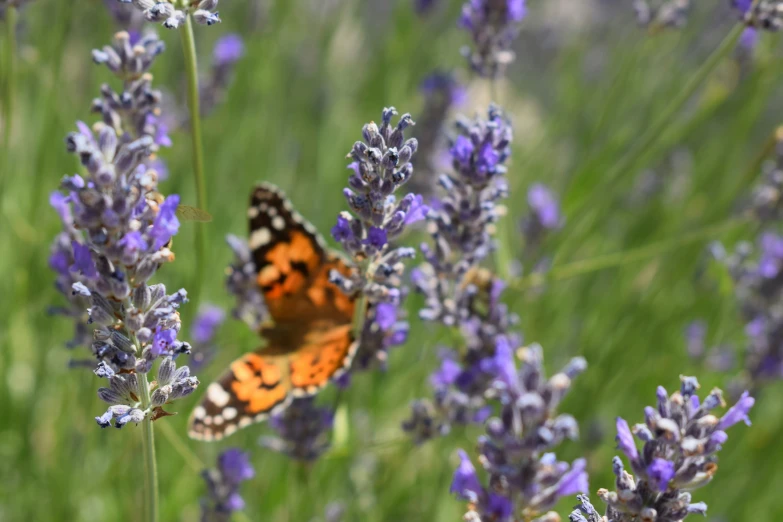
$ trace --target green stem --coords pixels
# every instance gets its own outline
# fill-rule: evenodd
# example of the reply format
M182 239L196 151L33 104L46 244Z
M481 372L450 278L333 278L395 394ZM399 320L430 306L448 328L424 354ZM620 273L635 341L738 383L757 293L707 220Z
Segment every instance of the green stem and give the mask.
M207 198L205 185L204 164L200 116L197 57L191 15L188 14L185 24L180 30L187 80L187 94L190 119L192 143L192 158L196 189L197 205L201 210L207 211ZM193 300L197 302L199 300L203 277L206 252L206 240L202 223L194 223L195 227L196 255L196 276L193 286Z
M157 466L155 454L154 435L152 423L152 414L150 411L142 422L142 442L145 465L145 484L147 503L147 522L158 522L158 507L159 503ZM151 401L149 389L149 384L147 380L147 375L143 373L138 373L141 398L141 409L146 410L150 407Z
M5 61L7 69L6 74L6 81L3 104L4 108L4 148L6 160L4 171L0 177L0 196L4 193L4 189L6 178L10 177L11 169L11 137L13 129L13 121L15 98L17 66L16 32L17 14L17 10L14 6L10 5L6 9L5 15L6 27L6 39L4 47L6 52Z
M616 267L656 257L675 249L693 243L715 238L724 232L750 222L752 218L739 218L706 227L673 239L659 241L635 249L598 256L554 267L548 273L534 273L516 281L510 286L517 290L523 290L541 285L547 282L558 281L593 272Z

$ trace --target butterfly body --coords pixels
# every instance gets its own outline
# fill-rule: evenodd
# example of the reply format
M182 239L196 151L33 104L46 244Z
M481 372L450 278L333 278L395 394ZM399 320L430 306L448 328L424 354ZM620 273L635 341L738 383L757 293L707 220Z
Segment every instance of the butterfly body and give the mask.
M314 395L332 379L337 378L348 369L357 347L353 332L354 297L345 294L329 280L329 274L333 269L348 277L354 269L336 253L329 251L313 226L302 218L279 189L269 184L260 184L252 193L248 214L250 231L248 240L257 272L256 279L274 325L262 327L258 334L267 341L265 346L234 361L227 372L207 387L206 395L191 417L189 433L192 438L203 440L218 440L283 409L295 398Z

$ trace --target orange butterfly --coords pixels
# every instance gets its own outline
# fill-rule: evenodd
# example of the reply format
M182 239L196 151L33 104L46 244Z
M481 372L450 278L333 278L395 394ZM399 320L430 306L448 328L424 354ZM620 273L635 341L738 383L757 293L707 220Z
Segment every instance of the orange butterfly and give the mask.
M314 395L332 379L340 376L349 368L358 344L353 333L354 297L345 294L329 280L330 270L336 270L345 276L350 276L352 269L339 255L328 250L315 228L294 210L282 191L270 184L261 184L253 191L248 212L250 229L249 242L257 272L257 281L275 326L261 328L259 334L268 341L265 346L236 360L222 377L208 386L204 397L191 416L189 434L192 438L209 441L218 440L283 409L295 398Z

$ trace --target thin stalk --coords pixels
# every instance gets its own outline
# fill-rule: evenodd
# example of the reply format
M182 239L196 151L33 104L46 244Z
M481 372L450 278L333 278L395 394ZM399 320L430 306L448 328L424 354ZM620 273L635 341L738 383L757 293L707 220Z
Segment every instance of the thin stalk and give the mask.
M783 126L779 126L770 134L755 157L753 161L746 170L742 177L743 182L750 183L759 173L764 162L775 150L776 144L782 140L783 140Z
M516 290L523 290L541 285L547 282L563 280L606 269L654 258L681 247L701 241L713 239L726 231L751 222L751 217L737 218L714 225L708 226L676 238L655 242L635 249L598 256L554 267L546 274L534 273L513 282L510 286Z
M10 177L11 169L11 137L13 130L13 122L16 88L17 62L16 36L17 10L13 5L9 5L6 9L5 15L6 27L5 55L6 73L6 80L3 103L4 111L4 139L5 163L2 175L0 175L0 195L4 194L4 189L6 178Z
M200 107L197 58L193 29L192 17L188 13L184 26L180 29L181 40L184 56L187 81L187 95L190 120L192 143L192 158L198 208L208 212L207 205L200 114ZM196 303L199 299L202 283L205 271L204 267L206 259L206 239L202 223L194 223L195 229L196 253L196 276L193 286L193 298Z
M147 522L158 522L158 508L159 504L157 464L155 455L154 434L150 411L142 422L142 442L145 465L145 486L147 502ZM149 384L147 380L147 375L143 373L138 373L141 398L141 408L146 411L150 406L151 400L149 390Z

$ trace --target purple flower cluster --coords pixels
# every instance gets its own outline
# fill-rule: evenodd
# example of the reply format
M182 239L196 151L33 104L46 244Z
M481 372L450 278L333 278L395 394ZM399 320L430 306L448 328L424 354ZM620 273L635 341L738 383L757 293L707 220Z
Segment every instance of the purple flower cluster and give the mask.
M777 233L777 225L783 218L783 139L783 135L779 135L777 143L777 158L766 173L764 181L755 189L752 200L752 211L761 228L755 246L748 242L741 242L729 256L719 243L712 248L713 254L726 265L734 283L735 294L746 324L745 331L748 338L744 362L745 370L741 387L755 387L764 380L783 378L783 311L780 306L783 289L783 237Z
M333 411L327 408L317 407L313 397L294 400L283 412L272 416L269 422L271 426L277 433L278 437L263 437L259 440L262 446L285 455L293 459L301 461L315 461L330 448L329 433L333 427L334 415Z
M583 358L575 358L560 372L547 379L543 370L543 359L541 347L536 345L518 351L523 363L518 370L510 344L499 342L494 358L483 360L485 368L496 375L487 392L488 396L500 404L499 414L486 422L486 435L479 438L478 446L479 460L488 476L488 486L483 486L471 461L464 451L460 451L460 464L454 475L450 491L470 503L469 513L465 516L465 520L495 520L501 522L516 521L523 512L526 520L542 521L557 520L555 513L546 513L561 497L587 492L588 486L585 459L577 459L571 464L558 461L550 451L564 440L578 438L578 427L573 416L556 413L557 406L570 388L572 379L587 368Z
M733 6L738 12L748 26L749 30L760 29L775 32L780 31L783 27L783 1L779 0L759 0L754 4L753 0L733 0Z
M706 341L707 327L703 321L694 321L686 328L685 332L686 348L688 356L693 360L705 365L709 370L721 373L725 373L734 369L736 362L736 358L732 346L718 346L707 350Z
M232 513L243 510L246 504L239 493L239 488L242 482L252 479L255 475L255 471L250 463L248 454L236 448L229 448L219 455L216 469L205 470L202 474L207 484L208 496L201 501L202 509L201 522L229 522L232 518Z
M117 135L124 140L128 137L132 138L151 137L154 145L153 152L160 146L172 146L166 127L160 120L161 92L152 88L152 76L148 71L159 54L165 50L165 44L153 33L149 33L132 43L129 33L122 31L115 34L113 44L92 51L93 62L103 64L118 78L123 81L123 91L116 92L107 84L101 85L101 96L93 101L92 111L101 115L103 122L114 130Z
M690 6L690 0L633 0L633 7L636 13L637 22L642 26L647 27L653 26L658 27L666 27L679 28L685 26Z
M349 166L352 173L343 192L352 212L341 212L331 233L359 268L349 279L334 271L330 275L331 280L347 294L361 294L369 304L368 317L363 326L357 364L364 367L374 361L384 365L389 346L403 343L407 335L407 323L397 320L406 292L401 286L405 267L403 260L414 257L415 249L392 246L392 242L402 234L408 226L424 219L429 209L422 201L422 196L410 193L398 200L393 194L410 179L413 173L411 159L419 147L416 138L405 139L405 130L414 124L410 114L403 114L395 127L390 122L397 112L393 107L383 109L380 127L372 121L362 128L363 141L357 141L348 156L354 160Z
M190 364L193 370L197 371L209 363L215 355L216 349L213 343L213 340L217 330L225 320L225 313L222 308L212 305L205 304L200 306L199 310L191 326L191 331L192 351L190 357Z
M52 193L49 201L61 218L64 230L54 239L49 265L57 272L57 288L68 298L71 311L66 313L77 321L77 342L87 341L88 324L93 326L91 350L98 363L96 374L109 380L110 387L98 395L111 405L110 412L96 419L103 428L113 417L118 428L130 420L137 422L150 414L153 419L165 414L161 405L194 392L198 382L185 367L172 371L173 358L190 351L190 345L177 339L181 326L178 308L188 300L184 288L168 295L164 284L148 284L149 280L162 265L174 259L169 243L180 227L176 214L179 196L163 197L157 190L157 173L143 164L156 149L155 138L137 124L139 114L152 109L148 106L132 108L137 99L129 95L124 116L106 119L114 110L102 111L105 121L96 123L93 130L81 123L79 132L70 133L65 141L68 151L78 156L86 174L63 177L59 191ZM118 51L127 43L127 34L119 33L115 40L115 47L103 54L113 70L130 74L134 54L140 63L146 55L142 45L128 55ZM146 377L157 358L163 358L157 384L148 385ZM140 92L149 91L149 75L138 70Z
M225 98L227 90L232 78L235 65L243 57L245 50L244 43L239 35L231 33L220 37L217 41L213 50L213 57L212 68L209 75L200 82L200 107L202 117L210 114Z
M747 392L720 418L711 412L724 404L721 390L715 388L702 402L696 394L699 385L695 377L681 377L681 389L669 396L663 386L657 389L657 407L645 407L645 422L631 428L624 419L617 417L617 445L629 461L632 474L626 471L619 456L613 459L613 469L616 476L616 491L599 490L598 495L607 505L606 518L613 522L630 522L638 520L654 520L658 522L679 522L691 514L706 514L707 505L703 502L692 503L691 492L709 483L717 470L716 456L729 437L724 430L740 422L750 425L748 414L755 401ZM637 448L634 436L643 442L642 451Z
M474 48L465 47L462 52L468 60L471 67L480 76L493 78L503 75L507 66L514 61L515 56L511 48L513 42L519 31L519 24L525 16L526 12L525 0L469 0L463 5L459 25L471 33Z
M504 164L510 153L511 128L497 107L490 106L488 120L458 121L459 134L453 141L451 150L453 173L440 175L439 182L444 194L440 199L434 199L427 220L435 248L425 244L421 246L426 262L412 273L412 278L416 288L425 298L425 304L419 315L423 320L439 322L447 327L458 327L466 345L460 354L444 349L441 354L442 366L431 378L434 390L434 403L424 400L414 403L412 417L402 426L419 442L440 434L448 433L452 424L483 422L486 418L485 391L495 375L483 365L495 355L497 343L519 346L522 341L508 330L517 320L500 300L505 284L479 265L494 249L492 234L499 215L498 201L507 195Z
M542 184L536 183L531 186L528 192L528 202L530 213L522 220L522 229L525 239L525 247L534 248L542 243L547 233L559 229L563 224L559 201L556 196L549 188Z
M194 22L203 25L212 25L222 22L216 9L218 5L218 0L116 0L121 3L130 4L142 13L147 21L160 24L169 29L177 29L186 22L188 15L192 15Z

